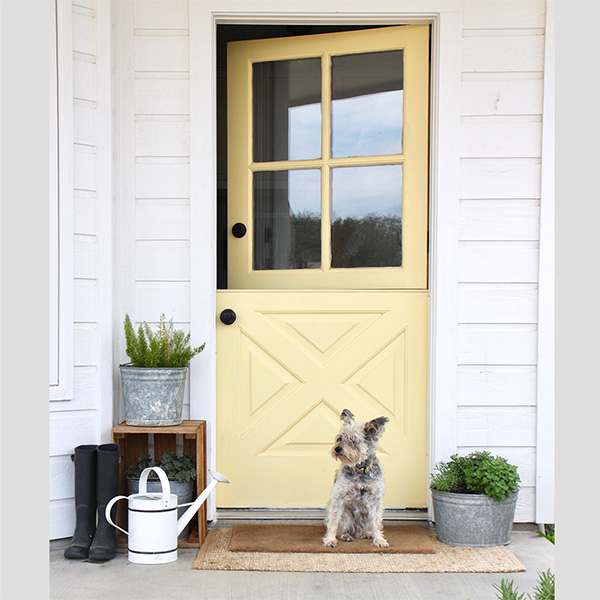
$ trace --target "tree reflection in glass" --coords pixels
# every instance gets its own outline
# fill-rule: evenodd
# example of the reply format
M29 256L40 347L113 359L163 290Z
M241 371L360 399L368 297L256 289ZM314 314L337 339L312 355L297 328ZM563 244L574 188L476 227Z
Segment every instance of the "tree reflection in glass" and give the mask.
M254 175L253 183L254 225L253 261L255 270L268 270L321 268L321 206L320 171L313 169L256 172Z
M331 268L371 267L390 267L402 265L402 165L383 165L378 166L344 167L332 169L331 192L332 219L331 228Z

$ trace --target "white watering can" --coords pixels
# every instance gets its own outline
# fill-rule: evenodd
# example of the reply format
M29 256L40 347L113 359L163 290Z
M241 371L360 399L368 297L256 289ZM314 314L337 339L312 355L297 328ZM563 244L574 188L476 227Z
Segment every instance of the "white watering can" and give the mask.
M128 496L116 496L108 502L105 511L107 521L128 536L128 561L140 564L162 564L177 560L177 538L218 483L230 483L223 475L209 469L212 480L194 502L180 505L189 507L181 517L177 519L178 500L176 495L170 493L170 486L166 473L159 467L149 467L142 471L139 483L139 493ZM128 515L129 531L125 531L111 520L110 513L112 506L121 499L128 499ZM158 475L162 486L162 493L147 493L147 478L152 470Z

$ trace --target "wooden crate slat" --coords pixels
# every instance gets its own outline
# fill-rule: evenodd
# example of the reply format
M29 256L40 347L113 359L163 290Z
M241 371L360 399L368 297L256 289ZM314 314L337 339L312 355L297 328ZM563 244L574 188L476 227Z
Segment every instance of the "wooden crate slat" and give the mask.
M168 452L172 452L176 451L176 434L158 434L154 433L154 457L157 458Z

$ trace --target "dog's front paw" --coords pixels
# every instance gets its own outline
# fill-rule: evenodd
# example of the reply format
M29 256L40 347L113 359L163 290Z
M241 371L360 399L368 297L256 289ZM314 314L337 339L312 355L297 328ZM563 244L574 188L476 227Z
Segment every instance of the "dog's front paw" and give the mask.
M382 537L375 537L372 544L378 547L385 548L389 547L389 543Z
M330 548L335 548L337 544L337 541L335 537L331 538L332 537L327 537L323 538L323 545Z

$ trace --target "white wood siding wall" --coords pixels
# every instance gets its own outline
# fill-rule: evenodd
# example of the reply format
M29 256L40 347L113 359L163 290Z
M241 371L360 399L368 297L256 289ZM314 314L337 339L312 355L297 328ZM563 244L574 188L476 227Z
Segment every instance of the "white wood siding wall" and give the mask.
M130 60L120 61L121 168L122 176L121 221L121 305L117 333L119 341L119 363L127 362L121 322L127 312L134 322L146 321L153 326L163 313L179 327L189 331L190 313L190 156L189 10L187 0L136 0L119 3L121 29L120 52ZM189 377L184 402L183 418L189 418ZM200 345L203 340L192 340L193 345Z
M72 536L75 523L73 465L70 456L77 445L110 442L111 398L112 393L111 320L110 314L111 296L110 274L111 264L111 245L110 222L111 217L110 160L110 74L108 37L110 30L108 3L91 0L65 0L62 7L72 18L72 78L73 182L62 181L61 186L72 186L73 206L73 302L74 346L73 369L74 381L73 398L50 402L50 539Z
M457 450L462 453L481 448L502 455L518 466L522 484L515 520L528 523L535 520L537 313L541 142L544 52L545 1L539 0L525 2L478 0L465 0L463 17L461 131L461 173L458 305L458 355Z

